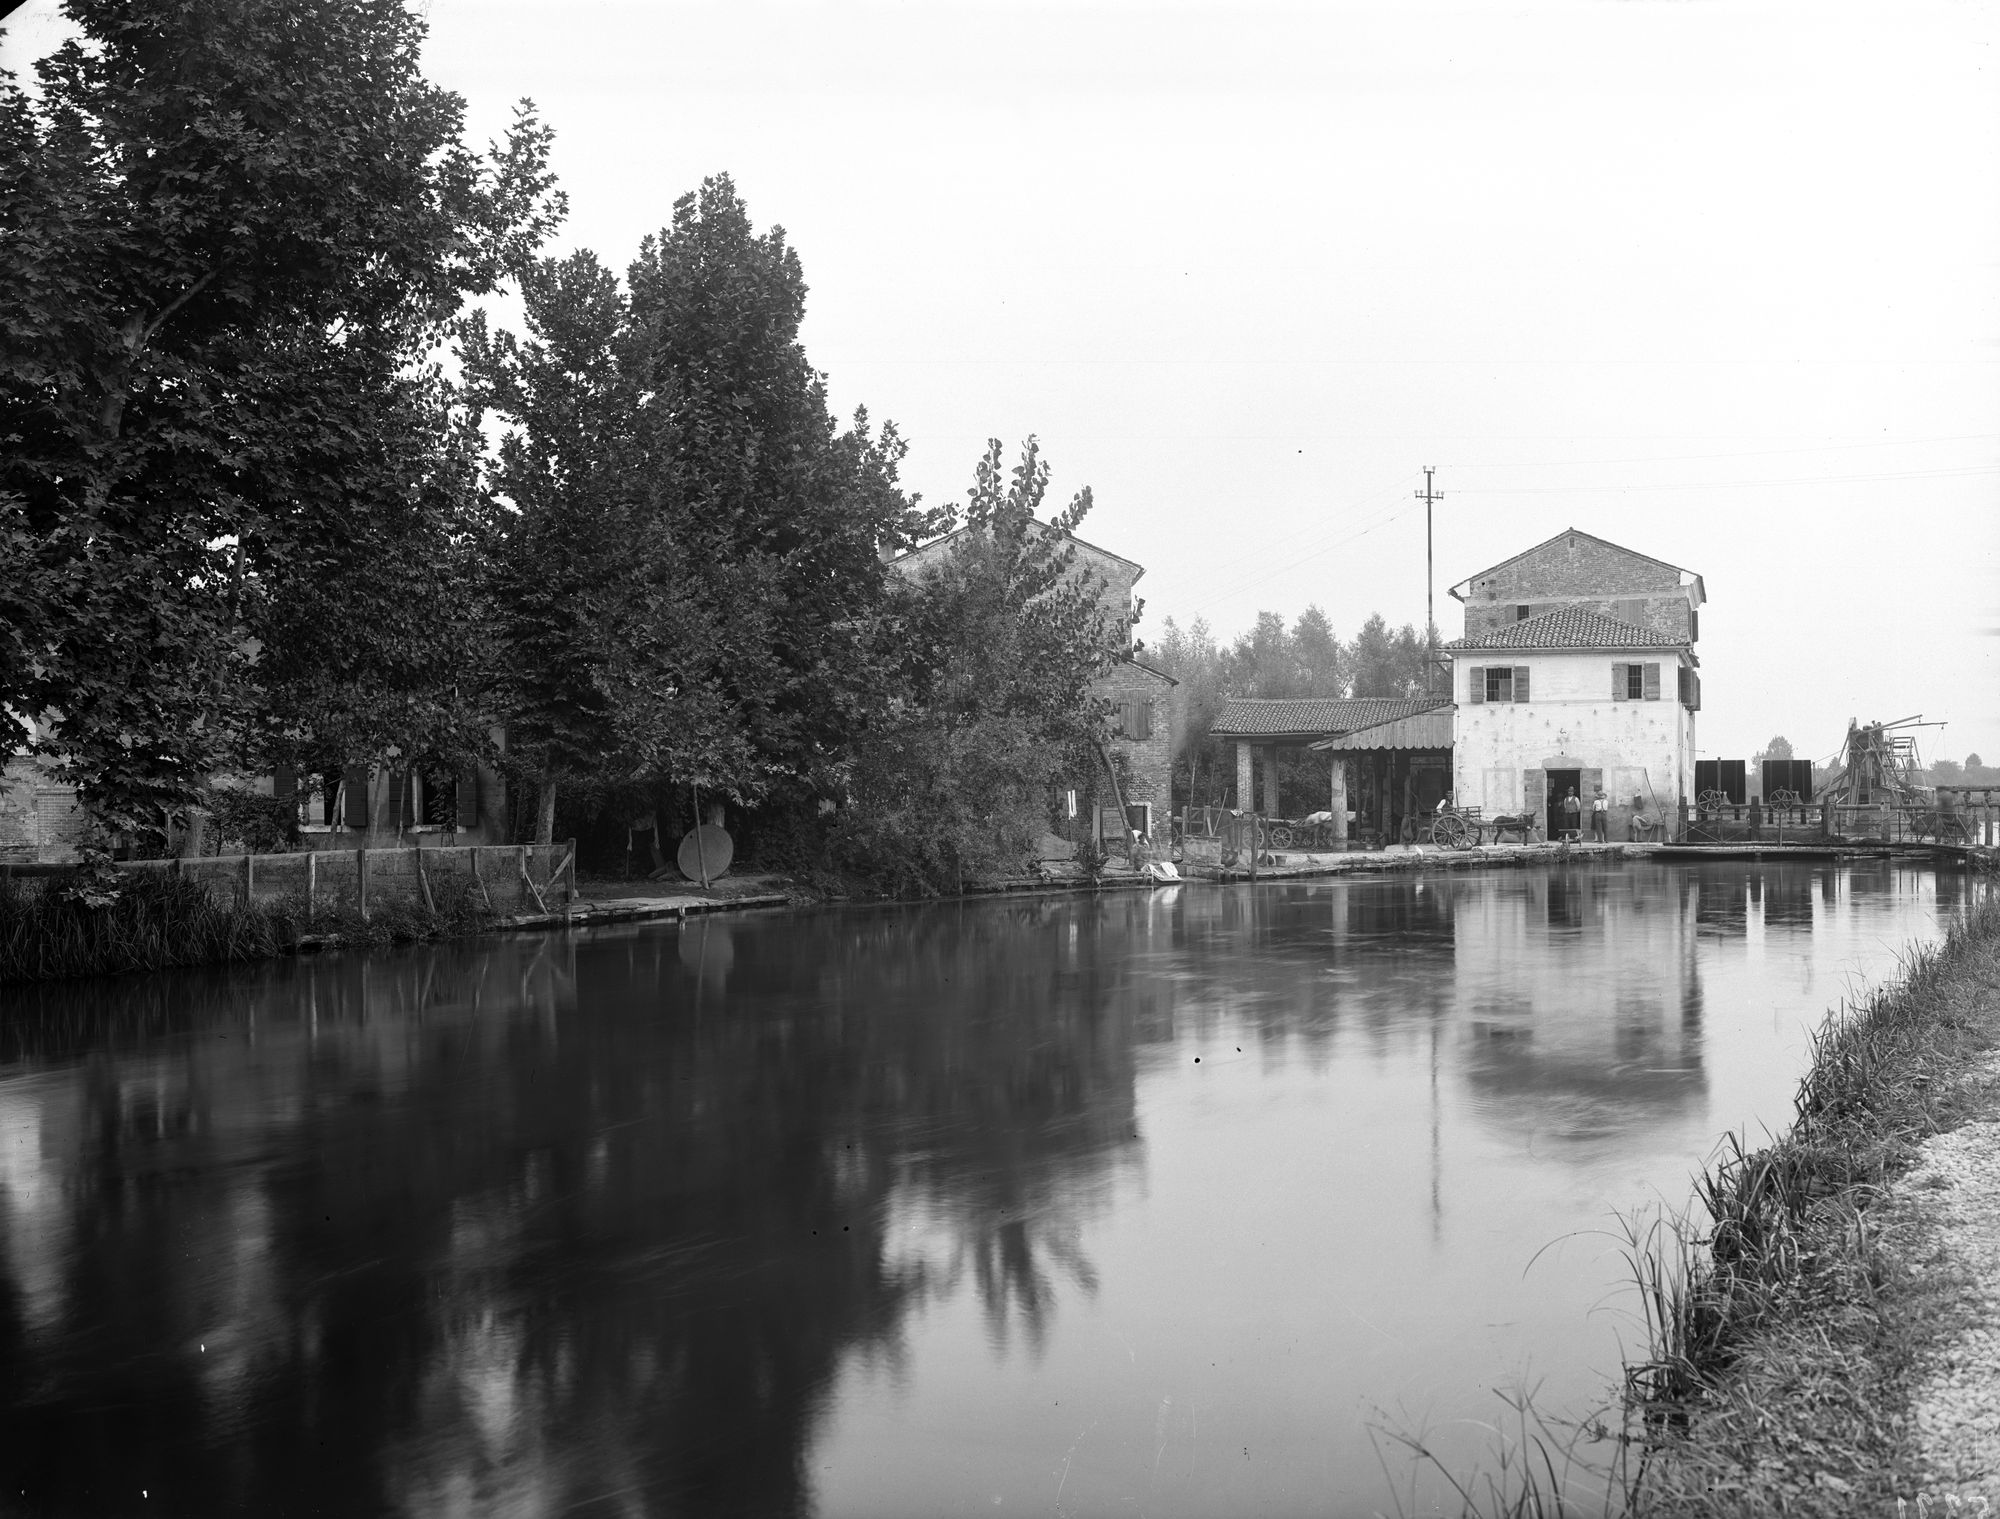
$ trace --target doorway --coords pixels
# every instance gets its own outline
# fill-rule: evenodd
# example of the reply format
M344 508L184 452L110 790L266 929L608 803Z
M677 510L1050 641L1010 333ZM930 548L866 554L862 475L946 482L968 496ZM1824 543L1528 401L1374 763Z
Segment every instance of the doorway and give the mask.
M1561 801L1572 791L1576 791L1581 808L1588 806L1581 789L1582 773L1580 769L1551 769L1546 772L1547 782L1547 809L1545 837L1551 840L1560 839L1567 825ZM1576 826L1580 831L1586 824L1581 809Z

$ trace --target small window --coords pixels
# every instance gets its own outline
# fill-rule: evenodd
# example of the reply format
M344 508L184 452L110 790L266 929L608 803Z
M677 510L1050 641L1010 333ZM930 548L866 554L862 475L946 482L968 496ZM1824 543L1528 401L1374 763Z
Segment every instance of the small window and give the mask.
M1643 665L1634 663L1623 666L1626 673L1626 683L1625 698L1631 700L1643 700L1645 695Z
M1517 622L1527 620L1531 614L1531 609L1529 605L1519 604L1515 608L1515 618Z
M1493 667L1486 670L1486 701L1491 702L1511 702L1513 698L1513 667Z

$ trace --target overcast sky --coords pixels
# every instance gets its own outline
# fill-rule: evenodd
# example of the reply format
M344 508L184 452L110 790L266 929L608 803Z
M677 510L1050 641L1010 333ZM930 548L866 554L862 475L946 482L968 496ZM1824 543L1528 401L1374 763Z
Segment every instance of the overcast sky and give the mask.
M573 206L564 246L589 245L617 269L703 175L729 171L759 223L786 226L812 287L804 339L843 413L862 402L909 437L906 483L932 500L962 496L985 438L1040 435L1061 497L1088 483L1098 502L1084 536L1147 565L1145 637L1200 615L1227 637L1265 610L1322 605L1345 636L1371 611L1422 624L1425 584L1422 466L1437 467L1436 588L1445 637L1461 630L1447 586L1572 524L1704 575L1702 752L1745 758L1775 731L1815 758L1837 749L1849 718L1947 718L1926 755L2000 755L2000 2L1596 0L1286 6L530 3L431 0L430 74L466 96L477 135L499 132L516 97L531 96L558 133L554 159ZM52 0L29 0L2 52L14 68L51 32Z

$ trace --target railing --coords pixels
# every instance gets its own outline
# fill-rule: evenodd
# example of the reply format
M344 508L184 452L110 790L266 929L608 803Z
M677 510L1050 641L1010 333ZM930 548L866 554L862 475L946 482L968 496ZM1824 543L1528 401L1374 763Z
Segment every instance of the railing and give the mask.
M1760 801L1681 803L1681 837L1700 836L1703 830L1760 840L1803 842L1833 838L1891 843L1937 843L1972 846L2000 845L2000 788L1939 788L1938 801L1886 801L1864 805L1824 801L1771 805ZM1975 793L1977 801L1960 796L1960 792Z
M217 855L114 862L118 870L134 873L169 873L192 880L241 902L294 902L308 922L324 914L352 911L364 919L391 903L421 903L433 912L473 905L500 916L565 909L575 900L575 842L545 845L478 845L303 850L283 853ZM54 877L68 873L70 867L28 865L0 868L16 875Z

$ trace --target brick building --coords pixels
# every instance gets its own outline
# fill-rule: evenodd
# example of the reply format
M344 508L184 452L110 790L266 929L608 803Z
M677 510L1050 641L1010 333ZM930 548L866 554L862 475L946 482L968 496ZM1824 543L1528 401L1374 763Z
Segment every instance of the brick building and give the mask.
M1461 805L1480 806L1488 815L1528 811L1552 833L1561 827L1560 801L1574 787L1585 808L1600 785L1611 800L1611 837L1627 838L1635 814L1663 820L1693 788L1695 717L1701 705L1696 643L1705 592L1701 576L1571 528L1450 588L1465 607L1465 636L1445 646L1454 660L1454 792Z
M1091 687L1091 696L1110 705L1114 735L1108 747L1121 775L1121 788L1134 827L1143 834L1166 826L1171 813L1170 786L1177 680L1140 659L1130 637L1135 608L1134 587L1145 571L1142 565L1073 536L1068 540L1075 552L1071 574L1096 580L1100 607L1117 640L1113 662ZM914 579L942 561L968 529L961 528L893 559L890 567ZM1101 839L1119 833L1115 809L1099 809L1085 819L1083 830ZM1106 790L1099 775L1077 776L1078 797L1087 799Z

